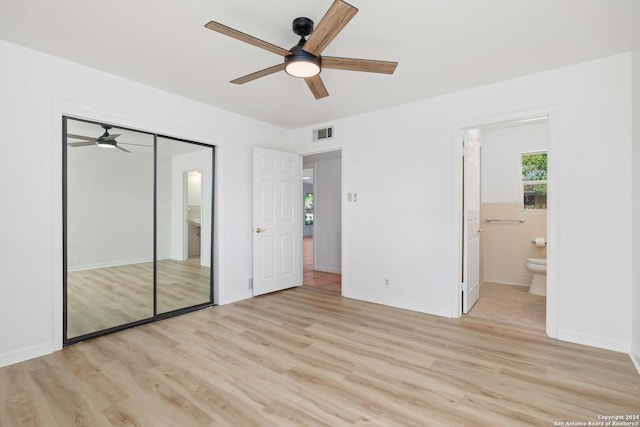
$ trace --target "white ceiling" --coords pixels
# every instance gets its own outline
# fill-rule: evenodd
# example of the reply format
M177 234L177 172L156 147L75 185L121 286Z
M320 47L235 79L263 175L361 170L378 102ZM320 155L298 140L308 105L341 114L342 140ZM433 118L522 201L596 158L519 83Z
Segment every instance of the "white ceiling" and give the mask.
M307 16L318 23L332 0L139 0L117 1L91 0L0 0L0 38L253 118L286 128L297 128L468 88L627 51L640 46L640 0L351 0L361 10L323 53L327 55L398 61L399 65L393 76L325 69L321 75L330 94L328 98L315 100L303 81L280 72L240 86L228 83L233 79L282 62L280 56L205 29L203 24L214 20L287 49L296 44L298 38L291 30L291 21L298 16Z

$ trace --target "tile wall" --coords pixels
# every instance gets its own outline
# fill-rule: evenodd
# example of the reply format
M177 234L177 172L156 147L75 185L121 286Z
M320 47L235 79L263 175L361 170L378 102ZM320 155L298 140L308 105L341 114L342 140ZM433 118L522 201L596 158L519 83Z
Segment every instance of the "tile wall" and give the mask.
M526 268L525 264L527 258L546 258L546 248L539 248L530 242L535 237L546 237L547 219L545 210L540 211L534 210L522 211L519 202L514 203L481 203L481 229L485 229L481 236L481 267L480 276L481 282L489 282L528 286L532 275ZM485 218L514 219L524 218L525 223L515 223L485 222Z

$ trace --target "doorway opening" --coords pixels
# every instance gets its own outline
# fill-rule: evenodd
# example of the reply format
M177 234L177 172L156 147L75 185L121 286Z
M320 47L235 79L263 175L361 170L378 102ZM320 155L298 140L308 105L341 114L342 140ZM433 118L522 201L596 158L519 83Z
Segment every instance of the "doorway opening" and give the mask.
M201 247L202 243L201 234L202 202L202 170L192 170L185 173L186 196L185 200L185 228L184 237L186 240L184 247L187 253L184 259L199 263L202 252Z
M342 293L341 256L342 239L341 232L342 199L341 166L341 150L303 156L303 215L304 221L303 244L303 285L319 288L333 292Z
M463 163L462 234L463 259L462 268L463 284L462 313L472 316L521 326L545 332L547 323L547 154L549 143L549 114L540 114L527 117L463 129L465 150Z

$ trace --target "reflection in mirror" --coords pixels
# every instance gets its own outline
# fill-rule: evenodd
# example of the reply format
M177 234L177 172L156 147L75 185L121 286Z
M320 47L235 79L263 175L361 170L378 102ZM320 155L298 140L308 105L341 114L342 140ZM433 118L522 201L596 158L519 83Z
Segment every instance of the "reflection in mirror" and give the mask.
M158 136L157 145L157 307L158 314L170 312L192 306L212 302L211 271L211 243L213 147L201 145Z
M114 327L154 317L153 272L153 231L154 135L67 118L66 125L66 264L66 340Z

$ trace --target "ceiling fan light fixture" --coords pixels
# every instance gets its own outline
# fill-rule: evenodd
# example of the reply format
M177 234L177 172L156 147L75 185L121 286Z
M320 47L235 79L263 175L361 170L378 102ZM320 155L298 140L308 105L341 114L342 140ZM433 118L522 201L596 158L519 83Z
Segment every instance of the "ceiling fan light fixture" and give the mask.
M312 77L320 73L319 61L310 61L306 59L298 59L296 60L287 61L287 63L285 66L285 71L290 75L294 77L305 78Z
M285 57L285 72L293 77L306 78L315 76L319 74L321 70L321 61L320 56L313 55L303 50L303 46L306 40L301 39L300 43L292 48L290 51L292 54Z
M107 140L103 141L96 141L96 146L102 148L108 148L113 149L111 148L116 148L116 141L114 140Z

